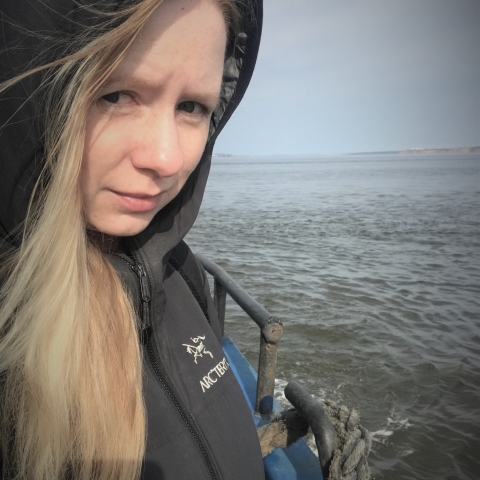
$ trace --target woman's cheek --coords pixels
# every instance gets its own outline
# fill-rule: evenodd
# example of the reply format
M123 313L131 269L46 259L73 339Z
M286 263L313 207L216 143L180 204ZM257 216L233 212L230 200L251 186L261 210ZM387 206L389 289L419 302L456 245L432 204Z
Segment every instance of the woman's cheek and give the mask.
M200 161L206 145L208 137L209 125L202 125L201 128L197 127L193 128L190 126L181 129L179 135L183 149L185 158L185 163L184 170L186 170L186 179L195 168Z

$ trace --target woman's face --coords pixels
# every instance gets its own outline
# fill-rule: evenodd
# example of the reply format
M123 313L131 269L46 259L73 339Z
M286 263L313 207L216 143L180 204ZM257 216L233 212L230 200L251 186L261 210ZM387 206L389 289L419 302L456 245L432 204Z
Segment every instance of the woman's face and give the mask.
M165 0L147 22L121 62L101 90L97 100L91 106L87 120L85 149L81 173L81 188L87 227L115 236L135 235L145 229L155 215L176 196L200 160L207 140L211 114L218 102L222 78L226 33L223 16L215 0Z

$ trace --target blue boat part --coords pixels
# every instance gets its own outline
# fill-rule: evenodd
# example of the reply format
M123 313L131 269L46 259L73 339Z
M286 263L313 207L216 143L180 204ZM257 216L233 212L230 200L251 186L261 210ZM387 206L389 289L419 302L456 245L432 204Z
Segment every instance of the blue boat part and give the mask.
M324 480L319 460L314 454L302 438L289 447L283 449L277 448L264 458L266 480ZM269 422L269 416L262 416L255 412L255 408L257 385L257 373L227 334L224 334L222 345L229 364L239 383L252 413L253 420L257 428ZM284 410L272 396L272 406L273 414Z

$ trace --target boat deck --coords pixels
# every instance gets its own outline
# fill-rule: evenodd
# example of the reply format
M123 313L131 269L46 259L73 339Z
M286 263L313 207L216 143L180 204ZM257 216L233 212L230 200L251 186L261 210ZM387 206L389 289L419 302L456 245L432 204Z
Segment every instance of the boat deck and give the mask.
M264 463L266 476L266 480L323 480L322 472L319 461L303 439L301 439L289 447L282 449L278 448L264 458ZM268 419L264 419L254 411L255 407L257 380L257 373L250 364L227 334L224 334L223 343L223 348L230 366L236 377L241 387L251 411L253 419L257 428L268 422ZM283 410L275 399L273 402L273 412L280 412Z

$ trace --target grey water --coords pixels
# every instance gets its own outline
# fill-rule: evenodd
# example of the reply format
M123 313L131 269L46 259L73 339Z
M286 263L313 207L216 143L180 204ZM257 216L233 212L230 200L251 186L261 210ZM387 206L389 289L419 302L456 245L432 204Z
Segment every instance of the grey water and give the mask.
M434 155L385 155L322 157L215 157L199 217L187 239L194 251L205 253L222 266L272 313L284 322L285 333L280 343L277 376L278 391L292 378L304 384L312 394L340 402L360 412L361 422L372 434L372 449L369 460L373 478L378 480L423 479L480 479L480 154ZM257 362L259 335L257 327L235 305L228 304L226 329L253 365Z

